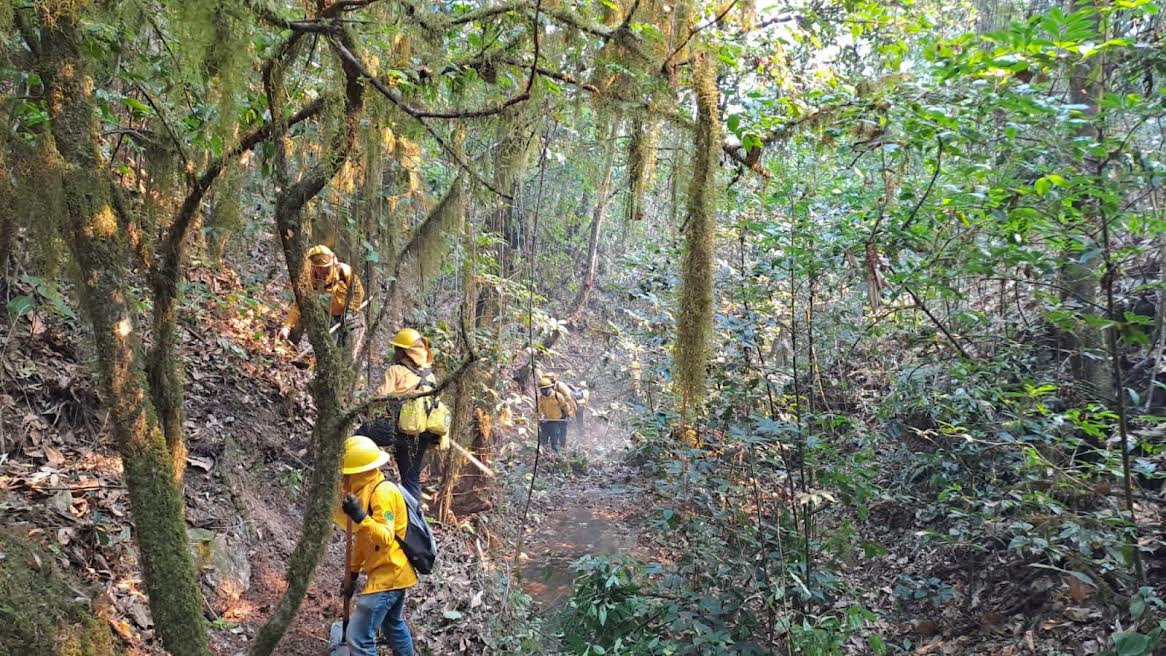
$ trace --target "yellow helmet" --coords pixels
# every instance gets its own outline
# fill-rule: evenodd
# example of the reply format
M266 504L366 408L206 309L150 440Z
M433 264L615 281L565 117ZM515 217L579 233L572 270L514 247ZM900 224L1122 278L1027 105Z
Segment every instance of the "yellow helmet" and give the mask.
M539 379L538 384L538 388L544 388L550 387L554 384L550 377L544 375Z
M332 250L324 245L315 245L308 251L307 256L313 266L323 267L332 265L335 260L335 256Z
M369 438L365 436L357 435L345 439L341 472L346 475L360 473L376 469L389 461L390 456L379 447Z
M410 348L417 342L422 339L422 335L417 330L410 328L404 328L398 332L390 342L394 346L406 349Z

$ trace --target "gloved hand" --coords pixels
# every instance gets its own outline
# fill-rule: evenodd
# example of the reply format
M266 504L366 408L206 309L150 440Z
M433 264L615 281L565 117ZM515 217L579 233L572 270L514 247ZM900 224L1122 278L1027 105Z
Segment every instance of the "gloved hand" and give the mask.
M290 337L291 327L287 325L283 325L277 334L278 338L282 340L289 340Z
M348 580L342 584L340 591L341 598L349 598L354 594L359 576L359 572L351 572Z
M361 505L359 498L351 494L346 494L342 503L342 511L356 524L360 524L367 515Z

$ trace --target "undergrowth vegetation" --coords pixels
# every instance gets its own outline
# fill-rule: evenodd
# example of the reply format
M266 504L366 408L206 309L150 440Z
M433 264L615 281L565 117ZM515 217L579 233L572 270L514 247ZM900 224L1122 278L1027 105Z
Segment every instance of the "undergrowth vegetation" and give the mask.
M0 505L18 510L21 526L89 581L120 593L139 630L122 641L180 655L302 653L318 646L292 630L320 566L328 568L342 438L383 410L375 382L389 357L388 330L415 326L431 341L461 450L429 459L428 510L458 538L454 573L417 596L430 648L501 653L644 654L1013 654L1149 656L1166 647L1166 282L1166 10L1156 0L754 0L319 1L38 1L0 3L0 202L0 286L8 318L0 377ZM619 499L636 534L611 554L587 553L562 613L541 607L514 578L537 515L595 500L613 471L631 472ZM257 511L238 490L261 485L234 470L265 476L301 526L284 539L245 622L224 619L188 549L192 533L220 546L247 539ZM554 370L573 383L592 381L594 425L632 444L620 464L582 450L549 456L538 445L532 383ZM340 344L310 282L304 252L323 243L363 281L367 302L338 317L367 329L366 341ZM77 536L106 522L105 509L130 504L137 561L105 544L76 541L35 508L55 498ZM13 629L42 645L51 625L81 621L67 604ZM98 455L102 495L79 483L74 456ZM307 342L272 344L293 301ZM136 567L150 608L114 580ZM61 361L91 373L46 374ZM257 460L231 470L220 457ZM125 500L104 482L124 481Z

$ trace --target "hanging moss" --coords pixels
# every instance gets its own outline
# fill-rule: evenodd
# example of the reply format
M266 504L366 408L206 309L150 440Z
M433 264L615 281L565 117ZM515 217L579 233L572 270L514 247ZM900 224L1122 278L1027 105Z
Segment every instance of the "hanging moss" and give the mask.
M695 59L692 83L697 102L697 115L693 163L683 235L685 244L682 262L680 304L677 321L677 333L673 356L675 372L676 390L680 398L682 423L687 423L689 417L698 413L705 397L705 375L709 357L708 343L713 323L713 271L715 219L715 177L718 161L720 135L714 58L700 53Z
M229 11L221 5L212 18L212 30L211 45L205 55L204 65L210 82L210 93L216 108L216 117L212 134L222 145L233 143L236 136L240 101L245 94L250 80L252 53L251 35L254 28L246 20L250 12Z
M634 120L632 124L628 155L629 196L626 206L628 221L643 219L642 207L644 195L649 186L656 169L659 132L659 123L656 119L640 117Z
M737 13L736 20L743 31L749 31L753 29L756 24L757 16L757 11L756 0L740 0L737 6Z
M182 160L167 136L167 129L160 119L155 119L151 126L155 139L144 144L142 148L142 160L143 168L140 182L143 193L144 227L151 232L168 223L174 212L184 184L183 165Z
M400 285L407 290L414 290L418 296L424 291L423 287L431 282L440 272L441 263L448 254L456 236L461 233L465 217L464 208L464 185L460 176L438 204L416 228L410 240L400 255L398 265Z
M208 258L215 267L221 267L231 235L236 233L244 224L241 207L245 173L243 166L239 164L229 166L221 175L215 192L210 215L210 223L207 227Z
M670 206L670 224L678 227L678 214L681 203L683 181L685 169L681 164L686 155L686 142L685 135L677 132L673 146L672 167L669 180Z
M8 216L14 223L8 227L10 239L18 229L27 235L27 241L33 246L31 266L34 270L46 275L55 272L63 254L63 245L59 230L64 210L64 194L62 184L62 167L59 158L53 156L43 137L31 144L19 137L11 137L3 143L5 157L0 163L0 207L7 208Z
M214 48L217 29L218 15L227 8L222 7L219 0L168 0L165 4L170 20L166 24L173 32L170 36L170 47L178 56L178 63L192 79L197 79L207 71L205 65L212 57L228 55L215 53Z

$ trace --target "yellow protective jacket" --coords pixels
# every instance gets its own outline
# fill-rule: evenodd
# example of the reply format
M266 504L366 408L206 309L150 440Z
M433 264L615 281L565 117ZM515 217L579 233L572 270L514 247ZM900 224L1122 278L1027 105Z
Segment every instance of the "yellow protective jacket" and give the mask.
M368 578L361 594L367 594L409 588L419 581L399 542L404 539L408 525L407 510L403 496L395 484L387 481L379 468L368 472L350 476L351 493L358 497L367 515L361 523L354 526L353 552L350 573L366 572ZM348 518L339 507L334 515L335 522L342 528L346 526Z
M356 318L364 298L364 291L360 279L348 264L339 263L333 267L328 277L322 281L312 280L312 287L318 294L330 294L329 314L335 320L344 315L346 301L348 306L347 317ZM300 323L301 313L298 303L293 303L283 324L294 329ZM304 275L311 276L310 266L306 263Z
M386 396L401 397L415 393L421 378L406 366L397 362L386 369L382 385L377 390L377 396ZM432 356L428 349L422 342L406 350L406 355L412 362L415 369L420 370L433 367Z
M574 416L577 406L569 392L565 393L561 391L562 383L558 383L552 388L544 388L539 390L538 399L538 410L542 419L553 420L565 419Z

